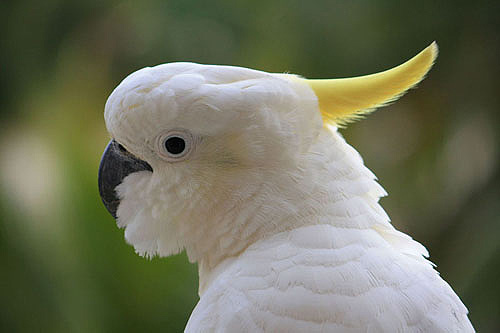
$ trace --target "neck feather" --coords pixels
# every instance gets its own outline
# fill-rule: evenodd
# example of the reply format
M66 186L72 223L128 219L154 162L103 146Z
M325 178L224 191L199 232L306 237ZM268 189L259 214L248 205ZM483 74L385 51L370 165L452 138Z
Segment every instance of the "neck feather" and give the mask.
M253 243L279 233L308 225L329 224L337 227L363 229L372 228L392 239L404 240L407 244L402 248L411 248L416 255L425 254L425 249L405 235L396 231L389 222L389 218L377 201L387 193L376 181L374 174L365 167L359 154L335 131L323 129L317 140L308 153L303 155L300 166L290 171L270 171L261 175L262 183L242 189L235 189L237 196L231 195L232 199L222 197L219 202L214 202L210 210L219 214L211 216L212 223L204 224L200 222L195 241L185 246L190 260L199 262L200 293L221 267L235 258ZM218 226L212 229L206 224Z

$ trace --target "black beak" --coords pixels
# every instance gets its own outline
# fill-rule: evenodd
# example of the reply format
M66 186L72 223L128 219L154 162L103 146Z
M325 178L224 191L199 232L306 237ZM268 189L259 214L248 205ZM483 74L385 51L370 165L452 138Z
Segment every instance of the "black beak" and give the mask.
M98 174L98 181L99 191L102 201L107 209L116 220L116 214L120 201L115 191L116 186L119 185L126 176L134 172L146 170L153 171L150 165L146 162L137 158L130 153L121 145L113 139L110 141L105 150L100 163Z

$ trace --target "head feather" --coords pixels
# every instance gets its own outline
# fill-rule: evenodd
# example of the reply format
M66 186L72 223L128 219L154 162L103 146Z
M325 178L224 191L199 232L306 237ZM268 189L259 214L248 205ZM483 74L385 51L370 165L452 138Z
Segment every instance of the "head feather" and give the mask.
M306 81L314 91L318 99L320 109L324 122L340 126L358 119L380 107L385 105L397 99L421 81L432 66L438 54L438 48L435 41L410 60L396 67L379 73L351 78L329 79L300 79Z

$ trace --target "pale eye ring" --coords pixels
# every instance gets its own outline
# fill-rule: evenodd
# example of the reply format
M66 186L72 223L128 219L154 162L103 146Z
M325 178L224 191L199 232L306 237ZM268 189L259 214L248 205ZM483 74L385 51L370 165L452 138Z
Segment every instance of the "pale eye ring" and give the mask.
M190 132L186 130L180 129L171 130L162 134L158 136L157 143L157 149L161 157L166 160L172 162L176 162L184 160L189 156L192 150L193 146L193 138Z

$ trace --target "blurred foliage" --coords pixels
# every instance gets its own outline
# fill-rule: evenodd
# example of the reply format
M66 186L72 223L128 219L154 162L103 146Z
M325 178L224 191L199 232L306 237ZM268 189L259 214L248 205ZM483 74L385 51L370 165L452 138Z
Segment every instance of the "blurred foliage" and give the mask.
M341 131L357 149L391 195L382 202L396 226L427 246L443 277L453 286L470 310L470 317L479 332L500 332L500 226L499 111L500 43L498 17L499 1L289 1L195 1L191 0L105 1L20 0L0 2L1 51L0 90L0 235L1 291L0 327L2 331L92 332L107 331L181 331L197 299L197 271L184 255L150 261L136 256L100 202L96 185L98 161L108 139L102 115L106 98L123 77L142 67L166 62L179 61L238 65L276 72L288 71L310 77L341 77L377 72L405 61L436 39L441 53L428 78L400 101Z

